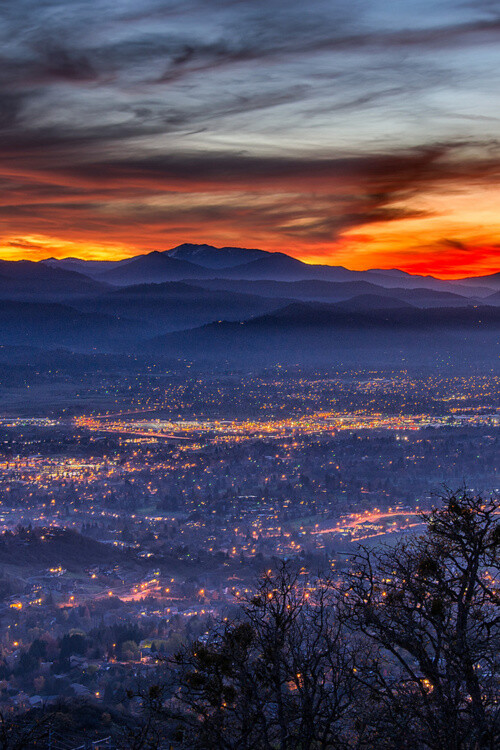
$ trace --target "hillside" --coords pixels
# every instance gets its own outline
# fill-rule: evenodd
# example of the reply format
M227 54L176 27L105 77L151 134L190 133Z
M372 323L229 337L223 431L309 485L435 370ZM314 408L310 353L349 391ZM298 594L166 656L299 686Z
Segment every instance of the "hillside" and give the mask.
M76 572L93 565L108 565L112 566L126 560L127 556L115 547L104 544L84 536L69 528L37 527L33 529L22 529L15 533L5 532L0 535L0 565L16 566L24 568L28 567L37 569L61 566L72 572Z
M29 261L8 261L0 260L0 299L62 299L99 294L108 289L109 285L105 283L101 283L79 272L50 266L43 263L37 263Z
M143 349L167 355L191 357L198 361L222 360L235 364L252 362L259 364L278 363L324 364L351 366L361 362L364 366L438 365L442 363L471 366L482 363L496 364L500 353L500 309L491 307L463 308L445 308L428 310L406 307L372 310L347 310L335 305L294 303L269 314L237 323L225 322L215 323L199 328L152 339Z
M0 300L0 345L23 346L31 346L45 348L66 347L76 351L83 351L97 348L107 352L138 339L145 330L138 322L120 319L115 315L96 312L81 312L70 306L52 302L25 302Z

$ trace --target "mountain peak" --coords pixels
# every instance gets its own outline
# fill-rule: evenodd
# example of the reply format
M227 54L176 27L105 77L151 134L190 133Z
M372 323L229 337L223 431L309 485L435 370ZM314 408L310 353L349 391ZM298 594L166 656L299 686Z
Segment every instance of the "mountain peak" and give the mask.
M188 261L206 268L215 269L230 268L239 266L271 254L263 250L235 247L224 247L218 248L214 246L206 244L183 243L170 250L165 251L165 255L181 260Z

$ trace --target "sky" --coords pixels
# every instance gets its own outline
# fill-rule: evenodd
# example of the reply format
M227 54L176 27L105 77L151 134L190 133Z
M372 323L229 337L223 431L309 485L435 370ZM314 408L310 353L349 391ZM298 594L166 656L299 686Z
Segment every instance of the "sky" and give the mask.
M109 260L169 248L185 241L280 250L308 262L342 265L355 269L399 267L407 271L452 277L500 271L500 3L487 0L140 0L1 0L0 13L0 258L9 259L75 256Z

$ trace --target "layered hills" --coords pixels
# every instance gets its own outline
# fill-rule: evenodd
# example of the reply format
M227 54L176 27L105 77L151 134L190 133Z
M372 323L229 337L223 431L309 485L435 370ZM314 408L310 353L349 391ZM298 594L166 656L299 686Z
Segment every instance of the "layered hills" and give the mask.
M0 346L73 351L135 354L147 352L150 356L267 363L271 361L354 362L366 357L369 362L405 361L413 357L497 363L500 320L500 274L446 281L429 276L412 275L397 269L354 271L338 266L306 264L286 254L253 249L186 243L170 250L153 252L118 261L87 261L75 258L0 263Z

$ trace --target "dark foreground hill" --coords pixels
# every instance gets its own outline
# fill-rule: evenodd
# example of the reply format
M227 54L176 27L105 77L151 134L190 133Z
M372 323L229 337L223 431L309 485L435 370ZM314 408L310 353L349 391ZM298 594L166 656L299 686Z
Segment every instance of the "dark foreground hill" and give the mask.
M0 345L31 346L46 348L65 347L73 351L89 351L94 350L111 351L120 346L127 347L147 333L139 322L119 319L116 315L93 312L81 312L70 306L57 303L9 301L0 300Z
M114 565L125 560L126 556L122 551L82 535L73 530L65 528L46 528L38 527L33 529L22 529L15 533L5 531L0 537L0 565L6 565L24 568L28 567L31 571L46 567L61 566L73 572L80 571L92 565Z
M129 286L78 303L79 309L146 323L150 332L149 336L159 333L195 327L218 320L237 320L256 316L273 310L291 301L284 298L275 299L258 295L258 289L254 289L254 294L222 290L211 290L189 283L176 281L171 282L144 284Z
M159 289L152 293L115 293L94 299L88 310L78 310L71 306L51 303L0 302L0 345L14 347L36 347L43 350L65 349L83 353L113 352L128 356L146 356L157 359L191 359L198 362L230 362L234 366L284 364L365 366L423 364L458 364L497 367L500 350L500 307L484 306L434 308L422 309L383 295L361 295L336 304L294 302L283 305L284 300L221 292L198 293L188 288L172 290Z
M174 356L189 357L199 361L222 360L241 365L245 363L266 364L281 362L303 364L325 364L351 366L465 364L497 365L500 352L500 309L487 307L457 308L426 310L406 307L392 309L348 310L339 305L311 305L295 303L269 314L238 323L224 322L211 324L194 330L175 333L153 339L144 349Z
M254 280L245 280L217 278L215 279L198 279L192 283L205 289L231 291L279 299L284 298L305 301L316 301L333 303L348 300L356 296L372 294L389 298L421 307L469 306L473 299L460 293L422 288L408 289L401 287L385 287L365 280L353 281L326 281L318 279L296 281ZM489 296L486 304L497 304L494 297Z

